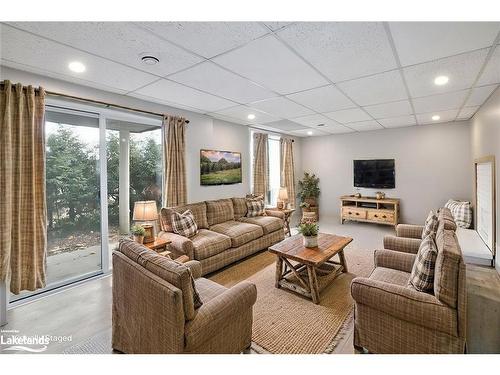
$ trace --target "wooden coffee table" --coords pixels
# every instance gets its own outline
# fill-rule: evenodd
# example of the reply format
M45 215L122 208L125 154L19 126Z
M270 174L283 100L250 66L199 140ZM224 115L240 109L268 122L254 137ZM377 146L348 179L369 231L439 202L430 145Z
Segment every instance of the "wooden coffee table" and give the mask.
M332 282L340 273L348 271L343 249L354 239L348 237L344 237L330 234L320 233L318 239L318 247L314 248L305 248L303 245L303 239L301 234L295 235L277 244L270 247L269 251L277 256L276 265L276 275L275 288L285 288L312 299L313 303L318 304L320 299L320 291ZM338 253L340 262L336 262L330 259ZM318 274L321 275L322 286L318 282Z

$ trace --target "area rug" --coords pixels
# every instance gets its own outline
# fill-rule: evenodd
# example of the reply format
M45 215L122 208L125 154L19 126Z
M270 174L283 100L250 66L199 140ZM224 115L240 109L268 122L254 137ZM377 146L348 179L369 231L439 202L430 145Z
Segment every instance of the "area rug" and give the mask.
M226 269L210 277L210 279L223 285L229 287L245 279L254 283L257 288L257 301L254 307L253 344L252 349L257 352L279 354L310 354L329 353L333 351L343 332L352 321L353 301L350 294L350 283L355 276L368 276L373 268L373 251L364 249L357 249L350 244L345 250L345 254L349 272L340 275L327 287L321 293L320 304L316 305L312 301L286 290L275 288L275 256L267 252L260 253Z

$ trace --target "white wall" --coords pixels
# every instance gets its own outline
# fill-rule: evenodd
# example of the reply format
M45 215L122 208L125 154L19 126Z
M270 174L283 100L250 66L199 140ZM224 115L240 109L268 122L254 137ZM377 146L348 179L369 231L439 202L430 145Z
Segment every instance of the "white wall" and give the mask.
M499 242L500 228L500 200L499 191L500 175L499 171L500 157L500 90L497 89L475 115L471 121L471 127L470 131L471 139L471 150L472 158L474 159L490 155L494 155L496 160L496 233L497 237L496 254L496 269L500 274L500 246ZM472 179L472 185L475 183ZM472 164L471 168L473 172Z
M430 209L435 209L443 205L450 198L472 200L471 178L470 127L469 122L452 123L426 125L320 137L313 137L302 140L302 170L315 173L320 179L321 194L320 199L320 215L338 217L340 213L339 196L356 192L353 183L353 159L395 158L396 189L384 189L387 197L401 198L401 223L423 223ZM375 189L358 189L362 195L373 195Z
M164 105L104 91L22 71L1 66L1 80L7 79L15 83L19 82L25 85L42 86L47 90L131 107L139 109L162 113L166 113L185 116L190 122L187 127L186 140L187 153L186 158L187 169L188 201L193 202L211 199L225 198L235 196L243 196L251 191L250 180L251 166L250 153L250 129L246 126L218 120L204 115ZM242 153L242 170L243 182L240 184L220 186L200 186L199 154L200 149L209 149L237 151ZM298 177L301 170L300 157L300 139L294 138L296 142L294 155L296 163L296 173Z

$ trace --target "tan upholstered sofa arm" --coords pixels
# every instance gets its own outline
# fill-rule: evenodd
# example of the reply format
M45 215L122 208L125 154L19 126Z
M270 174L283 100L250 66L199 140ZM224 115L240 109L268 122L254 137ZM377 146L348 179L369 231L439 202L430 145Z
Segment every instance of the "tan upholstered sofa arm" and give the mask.
M202 266L200 262L195 260L191 260L184 263L183 264L190 269L192 275L194 279L200 278L202 275Z
M281 219L284 220L285 216L286 215L282 212L278 210L267 209L265 210L266 214L266 215L276 217Z
M217 334L221 329L228 322L237 318L240 313L252 308L256 300L257 294L256 286L251 282L243 281L205 303L198 309L194 319L186 323L186 332L191 332L186 337L185 347L197 347Z
M356 277L351 284L351 292L352 296L357 303L363 304L399 319L405 321L432 329L447 333L451 335L458 336L458 332L456 311L443 304L433 295L417 291L408 287L388 283L361 277Z
M384 245L384 249L392 250L400 252L415 254L418 252L421 243L421 239L407 238L391 236L385 236L383 241Z
M399 237L412 238L421 239L424 227L420 225L404 224L398 224L396 228L396 235Z
M383 267L402 271L411 273L412 268L417 255L401 252L389 250L376 250L374 255L375 267Z
M158 236L160 238L171 241L170 248L173 254L173 258L176 258L182 255L187 255L190 259L194 259L194 246L191 240L187 238L171 232L159 231Z

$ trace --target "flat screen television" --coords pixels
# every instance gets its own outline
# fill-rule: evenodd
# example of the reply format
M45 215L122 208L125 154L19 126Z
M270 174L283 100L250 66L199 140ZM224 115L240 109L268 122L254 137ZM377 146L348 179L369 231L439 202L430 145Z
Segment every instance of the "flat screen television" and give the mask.
M387 189L391 188L395 188L395 163L394 159L377 159L373 160L354 160L354 187L375 188L383 188Z
M239 152L212 150L201 149L200 152L200 182L202 186L219 185L225 185L242 183L241 158L241 153Z

